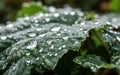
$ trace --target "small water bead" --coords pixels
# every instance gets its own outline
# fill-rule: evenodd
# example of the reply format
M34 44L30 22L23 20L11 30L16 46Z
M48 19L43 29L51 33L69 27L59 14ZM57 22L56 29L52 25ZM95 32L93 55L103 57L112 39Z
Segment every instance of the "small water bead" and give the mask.
M98 23L100 22L95 22L96 25L100 24Z
M1 40L6 40L7 38L7 36L1 36Z
M111 22L107 21L106 24L111 25Z
M47 41L46 41L48 45L51 45L53 41L51 40Z
M41 58L37 57L36 60L39 60Z
M32 62L29 60L27 60L26 63L29 64Z
M61 37L65 40L68 40L70 38L68 37Z
M54 45L52 45L48 48L50 49L54 49Z
M39 35L39 37L45 37L46 35L47 34L43 34Z
M29 54L31 53L26 53L27 56L31 55Z
M55 27L51 29L51 31L56 32L57 32L62 28L60 27Z
M12 28L13 26L13 24L9 24L5 27Z
M13 66L12 70L15 71L16 67L17 66Z
M57 56L59 54L55 53L54 56Z
M41 31L43 29L40 28L36 28L36 31Z
M70 11L70 15L75 15L75 12L73 10L71 13Z
M65 10L64 14L67 15L70 13L66 11Z
M50 22L50 18L45 18L45 20L46 22Z
M32 42L25 48L30 49L35 49L37 45L37 41L33 41L35 42Z
M34 37L38 34L34 33L29 33L28 36L30 37Z
M61 15L58 13L54 13L53 16L55 17L59 17Z
M46 14L43 15L46 17L48 17L50 15L46 13Z
M27 16L25 17L24 18L25 21L29 21L30 19L31 18Z
M55 12L56 10L56 8L52 6L50 6L48 10L51 12Z
M39 50L40 54L43 50L43 48L42 48Z
M66 46L67 45L63 45L62 48L65 48Z
M85 22L81 22L80 25L85 25Z
M119 42L120 41L120 37L116 36L116 38Z

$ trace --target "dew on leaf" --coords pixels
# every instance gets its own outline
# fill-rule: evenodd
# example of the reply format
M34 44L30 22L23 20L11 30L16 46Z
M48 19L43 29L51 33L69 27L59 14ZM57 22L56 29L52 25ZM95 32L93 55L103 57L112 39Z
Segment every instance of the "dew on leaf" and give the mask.
M5 27L12 28L13 26L13 24L9 24Z
M14 65L12 69L14 71L16 68Z
M41 31L43 29L40 28L36 28L36 31Z
M51 29L51 31L56 32L57 32L62 28L60 27L55 27Z
M70 11L70 15L75 15L75 12L72 11L71 13Z
M27 56L31 55L29 54L31 53L26 53Z
M64 14L67 15L70 13L66 11L65 10Z
M61 37L65 40L68 40L70 38L68 37Z
M45 18L45 20L46 22L50 22L50 18Z
M7 38L7 36L1 36L1 40L6 40Z
M59 17L60 14L58 13L54 13L53 16L55 17Z
M39 36L39 37L43 37L47 34L42 34L40 35Z
M116 38L119 42L120 41L120 37L116 36Z
M34 33L29 33L28 36L30 37L34 37L38 34Z
M50 49L54 49L54 45L52 45L48 48Z
M28 49L32 49L36 48L37 44L37 41L33 41L35 42L31 42L26 48Z
M52 44L52 40L48 40L50 41L46 41L48 45L51 45Z
M54 56L57 56L59 54L55 53Z
M39 50L40 54L43 50L43 48L42 48Z

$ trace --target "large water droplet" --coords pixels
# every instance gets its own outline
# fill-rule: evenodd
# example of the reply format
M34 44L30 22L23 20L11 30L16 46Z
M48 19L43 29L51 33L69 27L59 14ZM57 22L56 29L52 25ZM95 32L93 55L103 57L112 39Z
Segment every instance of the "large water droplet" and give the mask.
M70 11L70 15L75 15L75 12L73 10L71 13Z
M35 37L36 35L36 33L31 33L27 35L30 37Z
M58 13L54 13L53 16L55 17L59 17L60 14Z
M1 40L6 40L7 38L7 36L1 36Z
M56 28L52 28L51 31L56 32L57 32L62 28L60 27L54 27Z
M33 41L35 42L31 42L26 48L28 49L32 49L36 48L37 44L37 41Z

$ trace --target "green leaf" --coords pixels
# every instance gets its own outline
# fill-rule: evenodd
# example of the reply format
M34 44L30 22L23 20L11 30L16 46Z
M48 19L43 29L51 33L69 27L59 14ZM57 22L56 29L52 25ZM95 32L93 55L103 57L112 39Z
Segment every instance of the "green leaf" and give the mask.
M116 12L120 13L118 12L120 12L120 7L119 9L120 5L120 3L119 5L120 0L112 0L110 3L109 7L111 11Z
M28 65L26 63L24 58L20 60L15 64L14 62L11 66L3 75L12 75L10 74L15 75L30 75L30 67L28 67Z
M76 57L73 61L78 64L84 67L89 67L93 72L97 72L97 70L103 65L107 63L105 61L101 59L101 57L94 55L83 55L85 56L80 56Z

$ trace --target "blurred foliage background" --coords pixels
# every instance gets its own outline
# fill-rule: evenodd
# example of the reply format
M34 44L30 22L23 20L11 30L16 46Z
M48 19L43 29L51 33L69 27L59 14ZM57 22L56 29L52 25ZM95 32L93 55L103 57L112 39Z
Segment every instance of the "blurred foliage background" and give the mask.
M70 6L75 8L79 8L83 11L93 11L95 12L104 14L105 13L110 12L110 11L119 13L120 11L120 3L119 5L120 0L0 0L0 23L6 23L8 21L16 21L14 20L18 17L22 17L24 13L29 13L28 16L30 16L34 14L34 13L39 11L40 10L44 13L45 13L48 11L43 8L42 9L42 5L45 6L54 6L58 8L61 8L65 6L63 5L67 5L66 4ZM30 1L34 1L36 2L40 1L41 3L41 6L38 2L37 6L36 4L29 5L29 7L25 8L21 5L25 5L22 3L28 2L32 2Z

